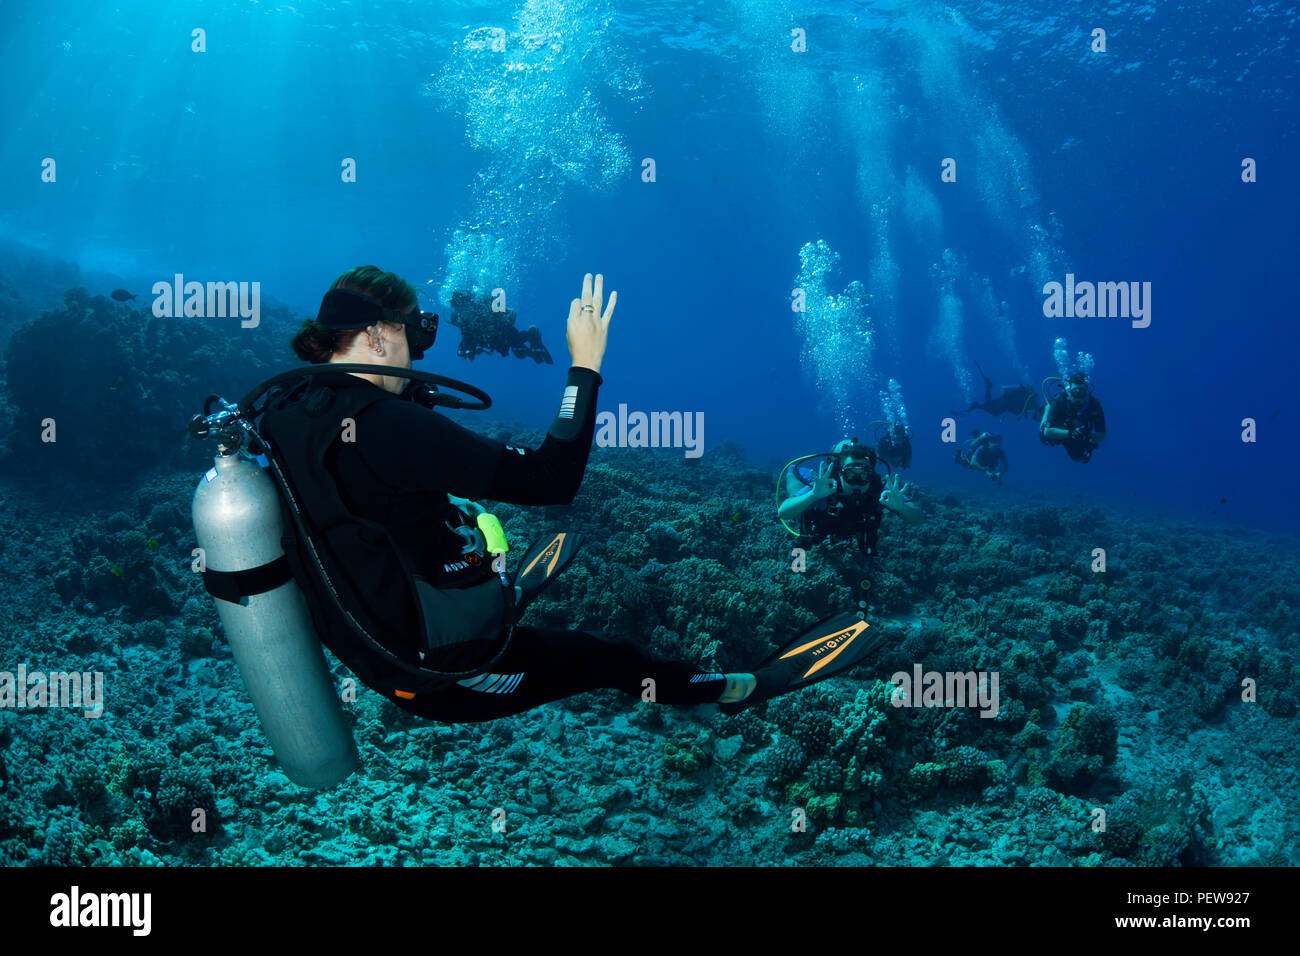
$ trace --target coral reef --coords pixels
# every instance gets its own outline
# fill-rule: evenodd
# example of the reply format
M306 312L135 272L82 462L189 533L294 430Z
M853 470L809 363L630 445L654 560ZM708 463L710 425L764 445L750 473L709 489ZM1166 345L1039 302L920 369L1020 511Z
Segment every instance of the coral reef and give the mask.
M191 569L189 503L205 454L181 448L183 424L207 391L239 392L287 358L248 353L183 322L154 327L152 317L74 289L61 307L14 328L6 353L5 409L56 417L66 451L35 451L13 435L0 455L43 454L38 482L6 467L0 485L8 600L0 631L12 665L103 674L104 713L0 708L0 863L57 865L608 864L1297 865L1297 762L1299 553L1292 538L1127 516L1047 500L995 508L917 489L925 525L884 522L868 620L887 638L877 659L849 674L732 716L648 704L612 691L589 693L489 724L449 726L420 721L365 689L347 707L364 763L343 785L320 795L295 788L276 767L228 650L214 606ZM495 508L513 542L565 527L588 534L586 551L528 611L530 624L613 631L708 669L745 670L784 639L853 601L859 561L851 545L822 545L804 573L789 566L790 539L771 515L772 476L726 444L691 462L641 449L595 449L579 498L564 508ZM916 667L939 673L995 672L1000 678L996 714L970 706L898 706L889 675ZM112 488L68 495L61 480L107 454L119 463ZM88 343L51 366L35 343L54 334ZM485 423L489 437L536 446L541 433ZM1108 570L1095 574L1087 556L1098 537L1112 543Z

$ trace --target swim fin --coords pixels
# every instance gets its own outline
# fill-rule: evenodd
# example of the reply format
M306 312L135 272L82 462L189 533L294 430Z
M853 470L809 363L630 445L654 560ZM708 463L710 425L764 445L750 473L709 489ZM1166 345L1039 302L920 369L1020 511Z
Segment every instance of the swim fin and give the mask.
M819 623L778 650L753 672L757 680L757 687L742 701L719 704L722 713L735 714L756 703L806 687L832 676L841 674L861 663L885 641L885 634L868 635L869 623L851 612L844 612Z
M516 614L520 615L544 588L570 564L581 548L583 536L574 532L559 532L540 539L532 545L525 555L513 582L516 589Z

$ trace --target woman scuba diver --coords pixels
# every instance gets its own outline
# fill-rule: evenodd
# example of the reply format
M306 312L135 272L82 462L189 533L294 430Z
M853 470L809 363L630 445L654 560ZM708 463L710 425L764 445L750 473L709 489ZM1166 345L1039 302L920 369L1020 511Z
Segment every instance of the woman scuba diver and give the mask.
M567 338L572 357L557 414L539 448L522 448L486 439L433 410L431 405L457 402L407 381L437 377L409 369L434 342L438 316L418 311L416 289L396 275L366 265L341 275L324 297L317 319L305 322L293 341L294 352L313 366L275 377L291 384L252 393L268 396L255 429L250 397L226 412L268 458L286 511L284 550L293 578L305 592L315 633L360 680L408 712L448 722L492 720L586 691L608 687L658 703L684 705L719 702L728 713L836 674L860 662L879 644L865 623L846 613L830 618L791 641L752 673L708 673L687 662L663 659L628 639L581 631L525 626L518 619L530 600L571 561L581 542L566 532L545 538L526 555L513 580L507 579L501 526L474 499L483 498L522 505L570 504L578 493L592 444L601 367L617 293L604 302L603 276L588 274L569 308ZM209 585L212 594L233 601L237 582L227 582L225 591ZM268 577L272 563L239 575ZM202 423L192 433L209 434Z

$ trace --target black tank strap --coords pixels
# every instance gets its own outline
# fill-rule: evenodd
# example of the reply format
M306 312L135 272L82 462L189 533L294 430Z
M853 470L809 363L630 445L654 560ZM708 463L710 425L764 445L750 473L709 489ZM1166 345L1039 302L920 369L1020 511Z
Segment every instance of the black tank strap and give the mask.
M203 572L202 579L205 590L215 598L240 605L242 598L273 590L293 578L286 555L282 555L273 561L255 568L235 572L219 571L207 568Z

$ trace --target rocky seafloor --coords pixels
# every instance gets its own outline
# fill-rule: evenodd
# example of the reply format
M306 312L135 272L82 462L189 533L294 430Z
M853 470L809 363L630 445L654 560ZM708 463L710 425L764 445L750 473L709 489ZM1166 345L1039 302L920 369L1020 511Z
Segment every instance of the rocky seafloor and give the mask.
M73 287L41 313L0 278L0 582L0 670L103 672L106 698L101 718L61 709L0 707L0 862L9 865L529 864L812 865L1293 865L1297 863L1300 552L1295 538L1119 509L1108 504L1006 491L943 493L917 474L921 527L885 518L868 619L888 637L878 658L851 673L732 717L596 691L488 724L441 725L411 717L368 690L347 704L363 765L331 792L299 789L276 768L208 597L191 567L190 497L212 451L185 442L184 424L214 386L231 396L292 363L282 352L296 321L284 309L265 309L266 336L242 341L190 323L165 322ZM615 631L706 667L741 670L814 621L854 604L859 559L849 543L814 547L805 571L792 570L792 539L774 519L775 468L759 467L727 443L694 460L648 450L596 449L580 494L571 507L496 508L515 546L562 527L586 533L585 552L529 610L527 623ZM918 665L928 672L998 672L1000 702L996 718L969 707L894 707L888 677ZM475 422L494 437L536 444L541 434ZM58 442L42 442L32 422L57 421ZM1094 549L1106 549L1106 571L1096 571Z
M886 521L870 620L890 636L876 663L735 717L651 704L610 691L586 694L509 719L454 727L415 719L366 689L348 708L363 766L331 792L301 790L276 769L208 598L191 568L188 508L196 474L153 478L111 510L39 507L4 489L4 669L103 671L107 704L98 720L64 710L0 710L0 861L12 865L512 864L1281 865L1296 864L1297 760L1296 552L1291 542L1260 533L1114 516L1096 507L1040 503L1000 507L918 492L929 520L917 530ZM690 463L636 451L599 450L572 507L497 509L514 541L548 529L579 528L590 537L585 553L529 611L529 622L617 631L709 666L738 669L832 608L852 606L849 546L814 548L806 572L791 571L788 535L771 520L771 477L726 446ZM895 708L887 676L918 664L932 671L999 671L1000 708L995 719L968 708ZM1106 545L1107 571L1093 572L1091 550ZM1255 700L1242 700L1244 679L1255 681ZM195 807L204 809L204 832L194 832Z

